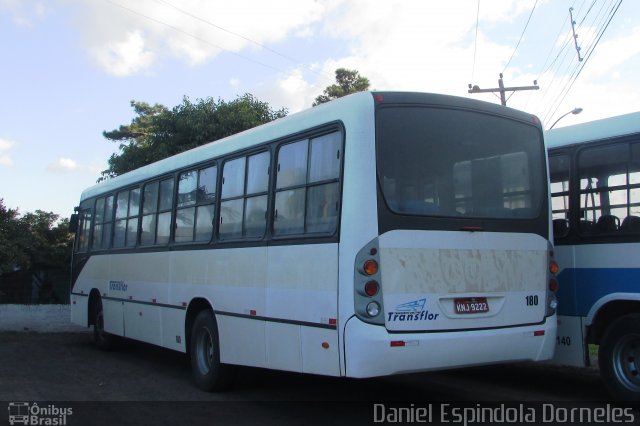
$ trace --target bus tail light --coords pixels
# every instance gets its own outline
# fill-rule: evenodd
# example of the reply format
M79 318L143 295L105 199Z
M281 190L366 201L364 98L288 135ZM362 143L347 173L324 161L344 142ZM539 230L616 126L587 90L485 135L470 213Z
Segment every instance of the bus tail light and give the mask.
M548 283L546 291L547 299L546 316L552 316L556 311L558 304L556 293L559 288L559 283L555 275L559 272L559 265L554 259L554 250L550 242L548 245L548 262L547 283Z
M384 319L382 295L382 286L380 266L380 257L377 238L376 238L363 247L356 255L354 273L354 305L356 316L361 320L371 324L384 325Z
M375 296L378 292L379 290L379 286L377 282L372 280L370 281L369 281L365 284L364 291L367 296L371 297Z
M370 276L375 275L378 271L378 263L373 259L367 259L363 264L362 271L365 275Z

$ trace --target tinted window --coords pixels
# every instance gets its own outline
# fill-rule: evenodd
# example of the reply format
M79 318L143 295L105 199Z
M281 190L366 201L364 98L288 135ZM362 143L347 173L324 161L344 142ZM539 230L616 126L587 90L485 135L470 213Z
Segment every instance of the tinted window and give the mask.
M536 218L541 215L544 195L546 190L545 162L542 141L537 127L516 121L474 112L423 107L394 107L380 109L378 113L378 134L377 155L378 169L383 195L388 206L394 212L412 215L490 218Z
M281 146L278 152L278 170L276 178L276 192L273 231L276 236L319 233L332 234L337 230L340 195L340 186L339 182L341 162L342 135L339 131L321 136Z

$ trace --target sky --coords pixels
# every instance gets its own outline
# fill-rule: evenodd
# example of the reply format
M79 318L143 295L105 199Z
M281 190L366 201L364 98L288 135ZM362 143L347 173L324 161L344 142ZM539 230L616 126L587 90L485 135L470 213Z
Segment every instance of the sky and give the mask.
M540 90L513 92L506 105L538 115L546 128L575 107L583 108L582 114L563 117L556 128L640 110L640 1L626 0L275 0L0 0L0 195L6 207L16 209L22 214L40 209L69 217L83 189L95 184L111 155L118 152L118 144L105 139L101 133L131 122L134 117L131 100L162 104L170 108L180 104L185 95L193 101L210 97L229 101L248 92L277 109L284 107L293 113L310 107L315 97L334 81L334 70L340 67L354 69L370 80L372 89L433 92L501 103L495 93L468 94L469 83L484 89L497 87L500 72L507 87L530 86L537 80ZM570 16L571 6L576 36L574 40Z

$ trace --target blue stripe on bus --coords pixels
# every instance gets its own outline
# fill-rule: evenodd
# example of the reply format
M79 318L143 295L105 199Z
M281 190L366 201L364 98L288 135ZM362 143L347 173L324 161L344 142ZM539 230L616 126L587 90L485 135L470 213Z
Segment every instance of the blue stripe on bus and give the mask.
M558 276L560 286L557 293L558 301L558 314L572 316L587 316L594 303L608 294L617 292L640 293L640 268L566 268Z

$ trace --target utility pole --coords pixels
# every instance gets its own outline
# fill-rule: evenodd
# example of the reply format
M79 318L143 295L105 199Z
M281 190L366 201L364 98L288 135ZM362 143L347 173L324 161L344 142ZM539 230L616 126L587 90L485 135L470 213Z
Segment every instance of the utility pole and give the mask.
M468 86L469 88L468 93L472 94L475 93L491 93L500 92L501 104L505 107L507 100L505 94L507 92L511 92L527 90L539 90L539 86L537 84L537 80L534 80L534 86L509 87L505 87L503 80L503 75L504 74L500 73L498 82L499 88L484 89L480 89L479 86L470 84Z
M574 41L576 52L577 50L578 58L579 62L582 62L583 58L581 56L581 49L578 45L578 35L576 32L576 27L575 29L576 22L573 17L573 7L569 8L570 15L573 34Z

